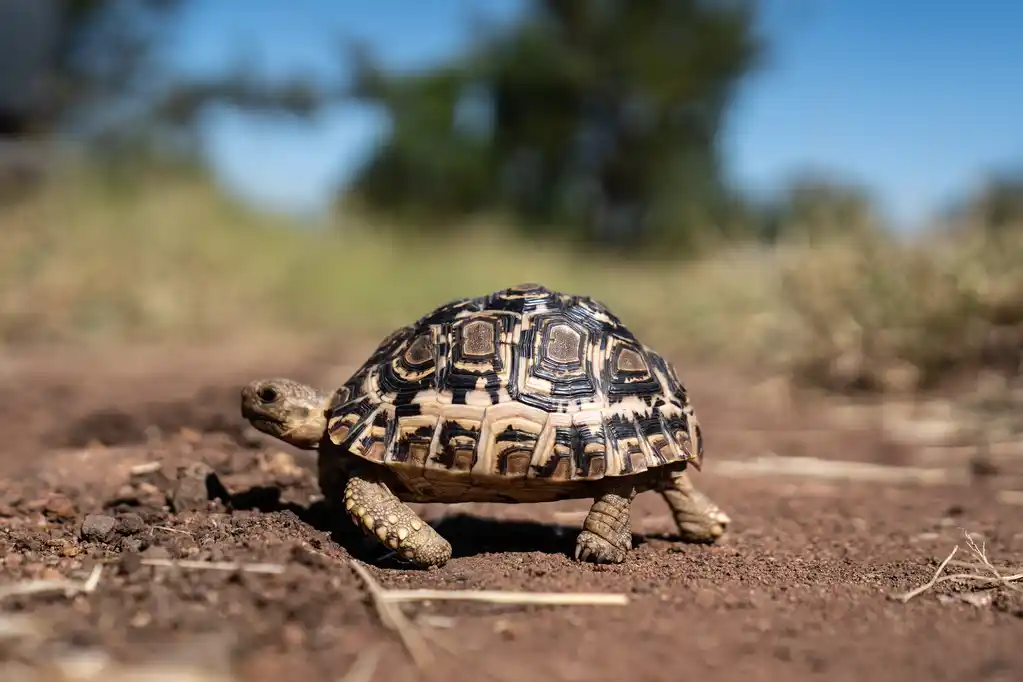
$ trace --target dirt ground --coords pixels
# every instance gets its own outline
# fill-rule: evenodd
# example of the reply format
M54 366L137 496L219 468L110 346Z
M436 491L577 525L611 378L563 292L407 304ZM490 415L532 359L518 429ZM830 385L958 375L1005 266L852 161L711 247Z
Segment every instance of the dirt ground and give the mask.
M317 488L311 457L250 432L238 416L237 385L256 376L284 373L329 384L351 370L326 353L168 351L103 359L42 352L0 357L0 680L372 680L659 680L700 679L787 680L1023 680L1023 594L1008 587L946 582L904 604L887 597L925 583L954 545L961 546L956 559L970 561L963 532L971 532L996 566L1023 567L1023 506L993 475L945 485L896 484L805 476L741 476L716 465L748 461L764 452L904 466L922 462L916 448L887 441L867 423L816 399L796 400L774 382L758 383L709 368L681 369L705 426L708 466L693 479L734 518L729 535L714 547L674 542L666 505L652 493L637 498L633 519L636 548L622 566L581 565L569 559L587 501L539 505L420 506L420 512L454 544L455 558L441 569L425 571L403 568L329 512ZM394 633L384 627L349 559L360 558L383 587L625 593L626 606L521 606L432 601L404 608L433 657L419 670ZM38 580L85 580L102 565L92 592L11 594ZM151 565L178 560L241 562L248 570L215 570ZM251 573L253 562L282 566L281 573Z

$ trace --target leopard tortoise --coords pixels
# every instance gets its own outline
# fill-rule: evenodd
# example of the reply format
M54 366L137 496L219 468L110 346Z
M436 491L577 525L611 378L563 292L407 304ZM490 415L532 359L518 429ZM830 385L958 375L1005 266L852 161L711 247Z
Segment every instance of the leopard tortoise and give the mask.
M700 468L703 456L702 431L684 387L671 364L641 341L603 304L589 297L564 294L535 284L523 284L482 296L449 302L388 336L343 386L331 394L283 377L250 382L241 392L242 415L257 429L299 448L318 451L319 482L325 496L343 504L353 522L413 565L427 567L445 564L452 554L451 544L404 503L539 502L583 498L594 499L576 543L575 559L599 563L622 563L631 547L630 507L637 492L657 490L669 505L684 542L712 542L723 534L730 518L688 480L686 467Z

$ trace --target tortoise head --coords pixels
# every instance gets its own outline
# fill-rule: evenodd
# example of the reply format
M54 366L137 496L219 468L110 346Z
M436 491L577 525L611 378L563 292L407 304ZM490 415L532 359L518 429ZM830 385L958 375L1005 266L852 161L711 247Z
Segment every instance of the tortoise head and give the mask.
M241 415L260 431L298 448L312 450L318 446L323 436L327 422L326 411L332 396L312 387L287 378L272 378L253 381L241 390Z

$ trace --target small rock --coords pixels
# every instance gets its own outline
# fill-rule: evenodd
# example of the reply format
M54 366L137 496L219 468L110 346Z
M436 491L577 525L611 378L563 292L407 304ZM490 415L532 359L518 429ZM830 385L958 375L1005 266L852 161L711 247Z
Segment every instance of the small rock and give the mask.
M133 513L129 513L120 517L117 528L117 532L123 535L131 535L139 533L146 530L146 525L142 518L137 514Z
M152 616L149 612L140 611L131 618L129 622L130 626L137 628L142 628L150 624L152 620Z
M142 543L139 539L131 537L124 537L120 539L119 548L122 552L128 552L137 553L141 551L142 547Z
M117 520L109 516L97 514L88 514L83 521L81 529L81 537L86 540L99 541L103 541L111 535L117 525Z
M122 553L120 560L120 568L123 573L133 573L141 569L142 565L142 560L141 556L138 552L126 551Z
M169 501L172 509L175 513L203 510L207 508L209 499L207 477L215 475L207 465L196 465L180 470L171 492Z
M75 509L74 505L68 497L62 494L53 494L47 500L44 506L44 512L51 516L62 518L69 518L75 516Z
M958 596L960 600L974 606L981 607L987 606L991 604L993 600L993 595L989 592L969 592L967 593L962 593Z
M119 487L112 499L116 502L133 503L138 503L138 492L135 486L128 484L126 484Z
M698 590L694 600L696 605L704 609L708 609L714 606L717 601L717 597L713 591L709 589L704 588Z
M53 567L46 567L42 569L38 577L42 580L61 580L63 577L57 569Z
M200 443L203 437L203 434L193 428L187 427L182 427L179 431L179 437L186 442L193 445Z
M142 552L142 557L149 559L170 559L171 557L169 551L164 547L153 545Z
M159 488L153 484L149 482L141 482L137 487L138 494L145 496L154 496L159 494Z
M996 609L1002 612L1010 614L1018 618L1023 618L1023 592L1015 591L1003 590L993 597L993 601Z

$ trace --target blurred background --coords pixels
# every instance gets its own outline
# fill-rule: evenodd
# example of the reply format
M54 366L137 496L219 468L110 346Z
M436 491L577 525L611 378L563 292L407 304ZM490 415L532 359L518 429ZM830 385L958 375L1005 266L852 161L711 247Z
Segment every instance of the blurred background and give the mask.
M961 3L785 0L702 2L698 0L449 0L361 3L183 0L0 0L0 342L9 347L229 340L282 331L305 336L354 334L371 341L443 302L530 280L603 299L642 337L670 354L776 373L831 390L907 391L985 370L1016 376L1023 342L1023 94L1021 83L1023 6L991 2L982 12Z

